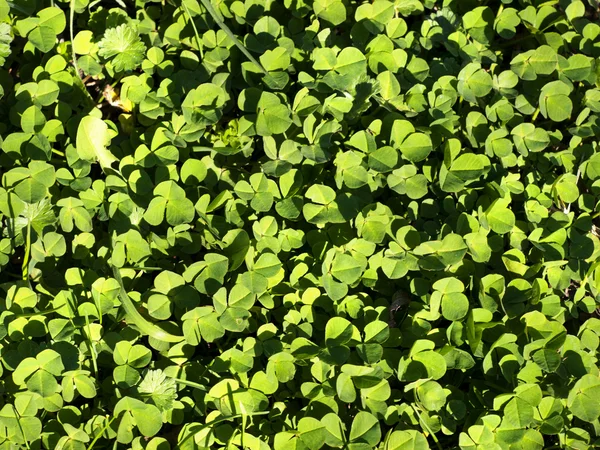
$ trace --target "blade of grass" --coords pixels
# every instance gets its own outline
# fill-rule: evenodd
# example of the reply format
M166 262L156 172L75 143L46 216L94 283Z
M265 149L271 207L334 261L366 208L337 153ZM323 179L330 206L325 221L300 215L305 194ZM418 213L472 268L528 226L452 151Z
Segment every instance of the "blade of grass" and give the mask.
M440 445L439 441L436 436L425 421L422 418L416 406L415 405L411 405L413 409L417 415L421 424L425 427L427 431L431 436L439 450L443 450L442 446Z
M124 309L128 320L136 326L142 333L158 340L173 343L181 342L184 338L183 336L175 336L163 330L143 317L137 309L129 297L124 287L122 279L118 268L112 266L114 277L120 285L119 298Z
M27 449L30 450L31 448L28 441L23 429L20 419L20 415L14 405L12 405L12 406L19 429L23 437L24 442Z
M94 371L94 376L99 385L98 374L98 368L97 363L96 352L94 344L92 340L92 337L88 314L85 315L86 325L86 335L92 359L92 363ZM100 315L100 309L99 312Z
M96 435L87 448L87 450L92 450L96 443L100 438L106 431L111 424L115 419L114 415L110 420L108 420L106 424L100 432Z
M29 271L28 267L31 247L31 224L28 220L26 231L25 253L24 254L22 266L22 279L27 280L29 276Z
M182 379L175 377L169 377L179 384L195 388L196 389L203 391L207 391L206 387L195 382Z
M202 4L213 19L217 24L227 35L234 43L246 57L246 58L254 64L263 74L268 75L268 73L258 61L253 57L242 43L238 39L232 32L229 28L223 21L220 16L215 10L212 6L210 0L201 0Z
M178 442L179 448L183 448L184 442L191 437L195 436L196 434L205 429L213 426L225 421L231 420L242 417L242 414L234 414L236 415L224 416L220 417L209 422L198 426L193 428L190 433L186 435L184 439ZM261 411L257 412L246 413L246 416L254 416L265 415L269 414L269 411Z
M243 404L240 400L238 403L242 416L241 440L241 448L245 448L244 442L245 440L245 433L247 425L247 413Z
M23 313L14 315L14 317L21 317L28 318L36 316L42 316L53 313L59 310L61 308L52 308L54 309L50 309L42 311L33 312L27 313Z
M181 4L182 4L187 15L188 19L191 23L195 34L196 41L201 58L204 58L203 49L203 48L199 34L196 25L190 12L186 4L185 0L182 0Z
M69 7L70 11L69 18L69 27L71 46L73 65L76 73L79 86L85 95L87 100L89 104L93 107L97 102L94 103L94 100L84 84L78 67L77 60L74 37L74 29L75 7L75 0L70 0Z
M75 48L74 33L74 28L75 6L75 0L70 0L70 21L69 26L71 45L73 64L77 76L81 79L80 73L78 68Z
M154 324L150 322L142 316L127 294L119 269L110 263L114 277L117 281L120 287L119 293L118 295L128 320L138 328L142 333L158 340L173 343L177 343L184 340L184 336L176 336L169 333Z

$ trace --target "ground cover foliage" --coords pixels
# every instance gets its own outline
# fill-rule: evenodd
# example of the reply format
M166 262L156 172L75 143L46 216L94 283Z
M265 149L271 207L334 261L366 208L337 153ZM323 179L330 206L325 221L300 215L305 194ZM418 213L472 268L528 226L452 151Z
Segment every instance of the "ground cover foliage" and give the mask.
M597 1L347 0L203 0L123 1L0 0L0 209L2 224L0 247L0 449L299 449L342 448L350 450L595 448L600 427L599 321L597 311L600 277L598 220L600 188L600 30Z

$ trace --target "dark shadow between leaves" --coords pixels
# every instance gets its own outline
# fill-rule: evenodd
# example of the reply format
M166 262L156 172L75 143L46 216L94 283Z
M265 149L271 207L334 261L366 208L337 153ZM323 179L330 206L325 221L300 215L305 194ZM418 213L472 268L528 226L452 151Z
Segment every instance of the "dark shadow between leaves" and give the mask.
M563 362L564 365L572 376L579 378L585 375L589 371L586 367L580 354L572 350L565 351Z
M407 364L406 369L403 375L403 379L410 382L429 377L426 366L421 362L412 360Z
M342 346L329 347L321 351L319 358L325 362L329 364L340 365L344 364L348 359L350 355L350 349L347 347L342 345Z

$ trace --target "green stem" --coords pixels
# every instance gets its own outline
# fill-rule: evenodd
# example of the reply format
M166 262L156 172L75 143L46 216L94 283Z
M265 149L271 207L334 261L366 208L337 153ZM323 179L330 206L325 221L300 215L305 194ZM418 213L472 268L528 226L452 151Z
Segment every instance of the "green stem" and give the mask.
M534 112L532 116L532 122L534 122L538 116L540 112L540 108L538 106Z
M30 255L31 243L31 225L28 221L26 235L25 249L25 253L23 258L22 269L22 279L27 280L29 275L28 268L29 259Z
M70 35L72 51L73 65L75 69L77 75L81 80L81 78L77 62L74 39L74 28L75 6L75 0L71 0L70 3Z
M41 316L53 313L59 310L61 308L54 308L48 310L36 312L28 313L24 313L15 315L14 317L18 317L18 318L22 317L27 318L37 316Z
M232 448L231 445L233 441L237 435L238 431L236 428L228 440L227 445L225 448L227 449Z
M431 436L439 450L443 450L443 449L436 436L426 423L422 418L417 408L414 404L411 404L412 407L419 419L420 423L424 424L423 425Z
M169 377L178 383L184 385L203 391L207 391L206 387L194 382L188 380L184 380L176 377Z
M206 228L215 239L220 240L220 239L219 235L217 231L210 223L207 217L204 213L200 212L198 212L200 219L204 224Z
M94 344L92 338L88 314L85 315L86 325L86 332L88 344L90 348L90 351L92 359L92 363L94 371L94 377L99 384L98 375L98 368L96 354ZM101 311L98 311L98 314L101 315Z
M498 385L492 382L486 381L484 381L484 385L485 384L488 386L501 392L507 393L512 392L512 390Z
M166 269L159 267L150 267L152 266L146 267L126 266L125 266L120 269L127 270L146 271L163 271Z
M100 432L95 437L87 448L87 450L92 450L95 444L106 431L115 419L114 415L107 423Z
M195 35L196 41L201 58L204 58L203 49L203 48L199 34L196 25L190 12L185 2L185 0L182 0L181 3L184 8L190 22L191 22Z
M223 21L218 13L214 9L211 4L210 0L201 0L202 4L210 15L216 23L227 35L247 58L250 61L265 75L268 75L268 73L263 67L249 52L245 47L232 32L229 28Z
M128 295L122 280L119 269L113 265L111 263L113 275L120 287L119 293L118 295L126 315L128 321L134 325L144 334L154 338L159 341L163 341L173 343L177 343L184 340L184 336L176 336L169 333L159 327L142 316ZM114 244L116 233L113 237L113 248Z
M20 415L16 409L14 405L12 405L12 406L19 429L23 437L25 444L25 445L28 450L31 448L29 444L26 436L22 427L20 420Z
M7 275L20 280L21 279L21 275L19 274L17 274L9 272L2 272L5 273Z
M240 444L241 442L241 448L246 448L245 444L244 446L246 428L247 426L247 414L243 405L240 400L239 404L240 408L242 411L242 422L241 435L241 439Z
M179 442L179 448L183 448L183 444L186 440L195 435L204 429L211 427L220 423L226 421L242 417L242 413L233 415L220 417L207 423L200 425L191 432L185 436L185 438ZM268 410L256 412L246 413L246 416L252 416L265 415L269 414Z
M553 21L540 31L542 33L543 33L550 28L563 20L563 16L559 16L558 18ZM556 1L555 4L559 2L557 1Z

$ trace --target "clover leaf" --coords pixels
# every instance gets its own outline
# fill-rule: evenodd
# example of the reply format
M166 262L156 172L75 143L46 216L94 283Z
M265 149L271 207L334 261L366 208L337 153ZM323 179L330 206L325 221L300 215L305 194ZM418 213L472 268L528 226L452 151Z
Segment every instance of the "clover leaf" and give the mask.
M122 24L116 27L107 29L102 38L98 44L99 50L98 54L105 59L109 59L117 72L126 71L131 71L138 67L144 59L144 55L146 48L135 28L127 24Z

